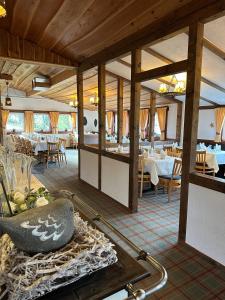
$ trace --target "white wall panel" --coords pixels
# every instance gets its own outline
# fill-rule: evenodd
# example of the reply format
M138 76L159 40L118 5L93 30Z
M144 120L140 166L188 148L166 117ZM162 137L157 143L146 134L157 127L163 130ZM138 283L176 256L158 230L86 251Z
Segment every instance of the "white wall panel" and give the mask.
M199 115L198 134L198 139L214 140L215 138L215 113L214 109L205 109L203 110L199 110ZM211 123L212 123L214 127L211 127Z
M167 138L170 139L176 139L176 129L177 113L177 104L171 104L167 106L169 107L169 109L168 113L167 130Z
M190 245L211 258L224 265L225 265L225 194L192 184L190 184L189 191L188 208L187 223L186 242Z
M129 164L119 161L105 157L102 157L102 171L101 180L102 192L103 192L120 203L127 207L129 206Z
M93 186L97 188L98 188L98 154L97 154L80 149L80 175L81 179Z

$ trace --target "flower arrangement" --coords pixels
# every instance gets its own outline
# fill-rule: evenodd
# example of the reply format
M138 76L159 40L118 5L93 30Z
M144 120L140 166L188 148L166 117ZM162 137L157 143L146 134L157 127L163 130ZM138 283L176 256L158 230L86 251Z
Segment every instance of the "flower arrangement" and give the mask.
M54 201L55 199L49 192L45 187L41 187L36 190L32 189L29 194L23 193L19 191L13 192L9 195L8 194L9 204L10 206L13 214L15 215L32 208L39 207L46 205ZM2 205L3 214L6 216L10 216L10 213L8 205L6 201L4 201Z

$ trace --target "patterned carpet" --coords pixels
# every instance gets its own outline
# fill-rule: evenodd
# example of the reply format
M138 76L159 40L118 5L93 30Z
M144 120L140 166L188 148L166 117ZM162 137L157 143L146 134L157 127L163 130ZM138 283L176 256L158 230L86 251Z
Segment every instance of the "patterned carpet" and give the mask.
M82 199L105 216L111 222L125 235L140 247L149 252L159 261L165 266L168 272L169 279L166 287L154 295L149 299L167 299L180 300L184 299L197 300L219 299L225 300L225 269L210 261L196 251L184 244L177 244L177 239L179 212L179 193L174 193L172 201L168 204L166 195L161 191L156 195L150 191L144 193L142 199L139 199L139 211L135 214L130 214L117 203L88 190L84 184L80 183L77 178L77 152L73 150L67 150L68 166L64 165L60 168L53 165L42 174L34 174L51 192L57 189L68 189L72 191L76 191Z

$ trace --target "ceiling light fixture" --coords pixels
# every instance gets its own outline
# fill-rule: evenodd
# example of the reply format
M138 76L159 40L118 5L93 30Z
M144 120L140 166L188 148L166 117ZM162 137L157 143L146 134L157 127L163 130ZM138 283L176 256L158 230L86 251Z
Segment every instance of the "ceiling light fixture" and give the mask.
M7 90L7 94L5 100L5 106L12 106L12 102L11 99L8 94L8 84L9 84L7 80L6 82Z
M7 14L6 9L6 5L4 0L0 0L0 18L6 17Z
M90 104L96 106L98 106L99 100L99 98L95 92L95 95L89 98Z
M160 95L165 96L172 97L185 95L186 89L186 84L184 79L179 79L178 76L174 75L173 75L169 84L165 84L165 83L160 84L159 91ZM172 91L171 88L171 87L174 87Z
M69 102L69 105L74 108L77 108L78 106L78 100L75 98L74 100Z

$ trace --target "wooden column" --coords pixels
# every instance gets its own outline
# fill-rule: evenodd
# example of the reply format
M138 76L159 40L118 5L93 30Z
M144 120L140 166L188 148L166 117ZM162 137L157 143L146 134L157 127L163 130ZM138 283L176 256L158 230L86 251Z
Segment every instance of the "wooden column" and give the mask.
M122 143L123 129L123 79L119 78L117 80L117 141L118 143Z
M2 115L3 105L1 99L1 85L0 87L0 144L4 145L3 144L3 132L2 119Z
M98 95L99 99L98 110L98 114L99 134L99 157L98 180L98 187L100 191L101 189L101 151L105 149L105 127L106 111L105 92L105 65L102 64L98 66Z
M140 83L135 82L135 74L141 72L141 49L137 49L132 51L131 56L131 92L130 115L130 121L129 125L130 139L130 160L129 183L129 207L132 212L136 212L138 207L138 161L139 139L139 123L140 101L140 87L141 89Z
M77 91L78 109L78 162L79 160L78 169L78 176L80 179L80 145L81 147L84 143L84 123L83 104L83 74L78 67L77 76Z
M176 128L176 139L179 143L180 141L181 136L182 120L182 111L183 103L177 103L177 113Z
M189 175L194 169L196 158L196 149L197 139L198 121L200 92L201 76L202 57L203 35L203 31L204 27L202 23L193 23L189 28L188 62L187 71L187 83L186 94L184 130L183 153L182 178L180 208L179 240L184 242L186 235L186 230L187 214L188 202L189 180Z
M151 147L154 147L154 135L155 121L156 105L156 94L153 92L151 92L150 97L150 102L149 121L149 142L151 142Z

